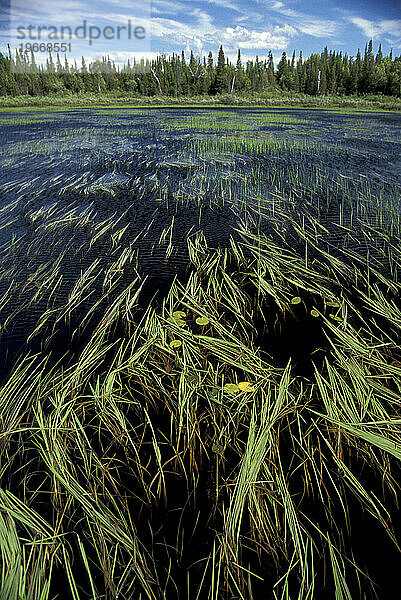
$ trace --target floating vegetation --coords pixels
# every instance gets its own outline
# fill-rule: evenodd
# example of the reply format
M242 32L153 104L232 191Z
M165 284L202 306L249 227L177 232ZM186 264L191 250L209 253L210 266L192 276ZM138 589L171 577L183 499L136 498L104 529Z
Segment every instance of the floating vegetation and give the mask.
M201 326L204 326L208 324L209 323L209 319L205 317L197 317L196 319L196 323Z
M198 112L169 110L93 111L2 117L0 236L0 350L3 356L0 389L0 566L1 594L7 598L195 600L352 598L383 600L395 596L400 558L401 360L401 325L400 116L369 116L240 109Z
M255 391L255 387L253 386L251 382L243 381L242 381L238 383L238 386L239 390L244 391L251 392Z
M177 320L181 320L185 319L187 315L185 311L174 311L173 314L173 318Z
M228 383L224 385L224 391L230 394L234 394L238 392L239 392L240 389L238 385L233 383Z

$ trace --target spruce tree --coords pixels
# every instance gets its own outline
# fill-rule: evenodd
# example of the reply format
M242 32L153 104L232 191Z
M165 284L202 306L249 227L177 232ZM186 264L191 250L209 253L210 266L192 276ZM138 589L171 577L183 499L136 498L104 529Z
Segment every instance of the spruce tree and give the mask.
M235 89L239 92L243 91L245 86L245 77L244 70L241 59L241 54L240 49L238 49L237 62L236 61L235 75L235 79L233 87L233 89Z
M206 71L206 92L209 94L213 95L215 92L215 80L214 75L213 56L211 51L209 51L208 55Z
M267 82L270 87L274 87L276 82L274 72L274 65L273 56L271 51L270 49L268 53L267 70Z
M216 70L216 86L215 84L216 93L223 93L227 91L227 75L224 52L222 46L220 46L217 65Z
M277 72L276 76L278 85L284 90L288 90L289 86L289 66L287 58L286 52L283 52L280 60L277 67Z

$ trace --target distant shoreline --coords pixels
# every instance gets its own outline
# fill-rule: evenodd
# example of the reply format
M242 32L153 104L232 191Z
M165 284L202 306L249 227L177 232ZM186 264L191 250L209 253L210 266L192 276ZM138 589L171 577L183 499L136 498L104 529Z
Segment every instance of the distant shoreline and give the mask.
M140 97L119 96L104 94L73 94L66 96L51 95L47 96L0 96L0 112L10 112L27 109L38 110L66 110L86 108L212 108L220 107L225 108L247 107L262 108L318 109L329 110L373 112L401 112L401 99L385 96L370 96L366 97L348 96L322 96L316 97L303 94L281 94L266 96L259 95L249 96L231 96L227 95L215 96L171 97L162 96Z

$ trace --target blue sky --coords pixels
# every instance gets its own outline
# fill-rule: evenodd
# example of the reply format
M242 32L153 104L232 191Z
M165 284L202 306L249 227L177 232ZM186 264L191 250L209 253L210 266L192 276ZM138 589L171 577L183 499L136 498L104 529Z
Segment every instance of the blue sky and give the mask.
M82 54L89 60L108 54L116 63L123 64L128 58L175 52L194 50L195 55L205 55L211 50L215 55L221 42L227 56L234 60L239 47L244 60L257 56L264 58L271 49L277 64L283 50L290 56L294 49L298 55L301 49L305 58L313 52L320 52L325 46L354 56L359 46L362 52L367 41L373 39L375 53L380 40L385 54L393 47L393 54L401 54L401 0L277 0L151 0L31 0L0 0L1 14L0 51L5 52L8 41L13 49L22 43L38 41L38 27L42 26L40 42L61 42L61 26L72 28L72 38L68 39L68 28L63 41L70 42L66 59L80 59ZM80 26L79 35L86 34L86 39L75 38L75 29ZM39 52L37 62L45 59L48 54ZM129 20L131 24L131 39L127 39ZM92 27L92 40L88 39L89 27ZM120 27L120 39L117 39L117 27ZM48 34L51 26L53 38ZM81 28L86 22L86 32ZM31 25L30 38L27 27Z

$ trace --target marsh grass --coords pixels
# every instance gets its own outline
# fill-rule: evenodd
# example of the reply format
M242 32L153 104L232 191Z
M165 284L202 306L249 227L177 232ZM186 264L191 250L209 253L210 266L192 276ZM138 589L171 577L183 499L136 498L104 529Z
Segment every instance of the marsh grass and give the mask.
M129 95L84 93L64 95L52 95L31 97L27 95L10 97L6 96L0 97L0 107L4 110L19 111L28 108L32 110L50 109L55 110L62 110L68 107L74 108L97 107L124 107L128 108L160 106L175 107L179 108L183 106L205 107L212 106L263 106L321 108L347 111L354 110L368 111L373 110L400 110L400 100L395 97L387 97L382 95L358 96L346 96L330 95L315 97L304 94L273 90L264 94L251 94L244 96L237 96L233 94L227 94L212 96L191 96L169 97L165 96L135 97Z
M61 598L126 599L307 600L318 597L386 599L393 588L400 556L399 519L401 355L400 351L399 190L395 184L378 194L363 177L330 177L321 165L337 149L278 139L231 137L223 133L207 139L194 137L160 168L150 149L130 181L135 190L129 206L147 202L147 220L132 229L130 207L118 212L119 189L93 191L94 172L48 183L60 192L57 202L40 205L23 196L0 211L0 228L19 224L21 204L28 232L2 244L0 315L2 342L20 332L26 345L7 362L0 389L0 502L1 594L11 600ZM173 275L159 294L141 269L141 253L147 241ZM208 214L223 210L228 244L210 244ZM183 168L184 159L192 176L177 186L172 171ZM236 185L226 174L233 158L240 164ZM176 255L185 245L186 271L179 276ZM109 159L100 155L91 167L99 175ZM75 202L62 203L70 187L74 187ZM96 214L104 199L111 210ZM259 183L264 175L271 193ZM78 200L84 197L90 200L83 209ZM259 165L267 160L270 174Z

